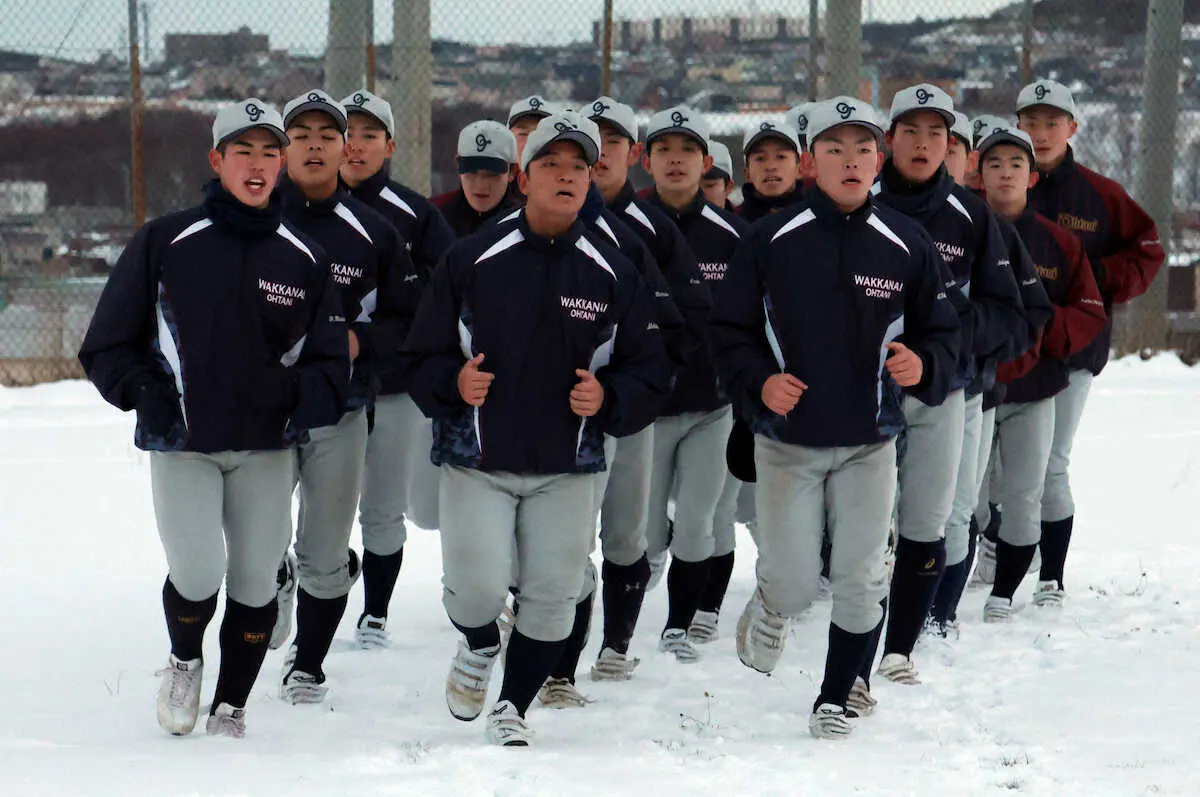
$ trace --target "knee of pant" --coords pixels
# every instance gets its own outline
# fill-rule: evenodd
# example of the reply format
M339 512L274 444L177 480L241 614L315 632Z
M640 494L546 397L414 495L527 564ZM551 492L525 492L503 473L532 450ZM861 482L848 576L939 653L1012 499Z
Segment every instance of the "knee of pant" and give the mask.
M243 576L238 577L231 574L227 577L226 588L228 598L249 607L262 607L274 600L277 593L277 588L276 574L278 570L278 563L269 570L256 574L252 577Z
M503 611L508 595L509 579L505 578L503 586L498 586L499 581L486 586L481 582L472 582L467 589L453 590L449 587L443 588L443 604L450 619L462 627L477 628L495 621ZM522 603L522 614L525 607Z
M638 561L647 551L647 543L645 535L631 530L606 528L600 533L601 548L604 560L623 566L631 565Z
M1039 544L1041 536L1041 526L1040 517L1014 517L1012 512L1006 511L999 530L999 539L1013 546L1026 546Z
M655 517L653 511L647 521L645 534L646 552L653 556L667 550L670 540L670 528L665 515L660 518Z
M404 547L407 539L407 530L402 518L398 523L384 524L369 524L364 520L362 526L362 536L364 549L379 556L388 556L394 554Z
M883 618L883 611L880 601L884 598L882 594L873 599L865 594L850 596L839 595L835 588L832 603L831 622L846 631L855 634L872 632ZM886 594L886 588L879 592Z
M343 597L349 593L353 584L353 580L349 574L348 562L344 562L331 572L314 571L311 567L306 569L302 563L298 568L300 586L309 594L316 598L325 600Z
M583 585L576 600L578 602L594 594L598 583L598 575L594 563L589 559L584 572Z
M515 626L522 634L536 641L554 642L568 638L574 623L576 599L572 597L559 600L533 597L528 598L523 594L520 599L520 608L517 614Z
M811 579L793 578L778 581L760 580L760 584L767 607L772 611L793 618L801 615L812 606L819 594L819 581L815 574Z
M204 569L199 569L190 567L185 570L173 571L169 573L169 578L179 595L188 601L199 602L206 600L218 592L225 577L224 567L215 567Z
M899 537L915 542L924 543L936 542L945 538L945 523L944 519L940 522L930 514L908 523L898 523L896 531Z
M671 541L670 550L673 556L687 562L698 562L706 560L714 555L715 541L713 534L700 531L696 533L680 533L680 529L676 526L676 532Z
M970 523L969 518L964 524L952 524L947 526L945 535L946 565L948 566L959 563L965 559L969 545Z
M736 533L732 525L727 529L723 528L715 530L712 556L725 556L734 551L736 546Z

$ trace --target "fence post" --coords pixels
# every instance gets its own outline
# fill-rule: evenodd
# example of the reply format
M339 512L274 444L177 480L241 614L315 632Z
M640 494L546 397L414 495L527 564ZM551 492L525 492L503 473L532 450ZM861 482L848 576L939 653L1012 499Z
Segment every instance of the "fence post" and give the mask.
M826 4L826 42L828 61L828 95L833 96L842 95L857 96L861 80L862 0L838 0Z
M1027 85L1033 81L1032 56L1034 33L1034 0L1025 0L1023 12L1021 66L1022 84Z
M365 8L366 48L366 71L365 86L368 91L375 92L376 88L377 56L375 41L375 27L374 0L366 0Z
M393 89L392 105L395 110L397 148L392 160L392 176L422 194L430 193L431 175L431 134L432 66L430 23L430 0L394 0Z
M364 83L366 39L366 20L365 3L372 0L330 0L328 44L325 59L325 90L337 99L363 87Z
M1176 159L1176 132L1184 0L1150 0L1147 19L1143 101L1143 112L1138 131L1138 145L1133 195L1143 206L1155 222L1164 247L1169 252L1172 234L1173 190L1173 172ZM1165 348L1168 338L1167 291L1168 276L1162 272L1143 296L1133 302L1130 309L1128 337L1121 348L1131 352Z
M143 95L141 84L140 52L138 41L138 0L128 0L128 33L131 98L130 111L130 187L132 223L135 228L140 228L145 222L145 187L143 165L142 129Z
M808 67L809 89L808 101L817 101L820 90L819 68L820 38L820 0L810 0L809 11L808 37L809 41L809 62Z
M604 0L603 11L602 48L601 95L611 95L611 71L613 28L613 0Z

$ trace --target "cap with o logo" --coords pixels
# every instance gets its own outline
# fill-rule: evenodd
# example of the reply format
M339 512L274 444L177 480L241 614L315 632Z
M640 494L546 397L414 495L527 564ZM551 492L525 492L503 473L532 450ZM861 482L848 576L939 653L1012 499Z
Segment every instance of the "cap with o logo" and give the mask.
M977 149L980 142L988 135L996 130L1011 127L1011 123L1007 120L999 116L988 114L984 114L974 118L971 122L971 139L973 148Z
M507 127L497 122L489 120L480 120L472 123L463 128L459 135L457 153L459 174L483 171L499 174L506 173L517 161L517 146L516 139Z
M807 149L809 120L810 114L817 103L808 102L799 104L791 108L785 115L785 122L797 133L799 142L802 149Z
M1008 125L991 130L980 142L978 148L981 160L991 148L1001 144L1009 144L1019 147L1029 156L1031 163L1035 161L1035 153L1031 137L1025 132L1017 128Z
M880 126L876 111L870 104L850 96L840 96L816 104L809 116L809 145L811 149L822 135L836 128L848 125L854 125L866 128L873 134L877 141L882 142L885 130Z
M258 128L266 129L275 135L281 146L287 146L290 142L284 128L283 119L275 108L261 99L251 97L221 108L214 120L212 128L212 145L214 149L251 129Z
M972 140L971 125L967 116L963 113L956 110L954 113L955 121L951 128L951 135L959 138L965 145L968 150L972 149Z
M775 138L784 142L799 154L802 150L795 131L787 124L778 124L768 121L764 121L747 129L743 141L743 154L747 159L755 147L767 138Z
M555 105L541 96L536 94L516 102L511 106L506 125L511 128L513 124L521 118L529 116L540 119L549 116L553 111L557 110Z
M589 166L595 164L600 156L601 144L598 126L591 120L576 113L555 113L540 120L535 130L530 133L521 157L521 169L526 172L532 162L542 157L553 143L560 141L570 141L579 145Z
M587 115L593 121L598 123L602 121L612 125L621 133L635 142L638 140L638 129L636 115L632 107L614 100L606 96L600 96L587 107Z
M945 120L947 128L951 128L955 122L953 100L944 90L932 84L923 83L900 90L894 96L890 112L890 122L893 126L905 115L921 111L933 111Z
M389 136L395 138L395 126L393 113L390 103L377 95L365 89L360 89L340 101L348 114L361 113L372 117L380 122Z
M700 112L696 111L685 105L680 105L660 111L652 116L648 124L646 138L647 145L652 144L656 139L669 134L681 134L692 138L701 144L704 153L708 154L710 128Z
M729 181L733 181L733 169L732 158L728 148L723 144L717 141L711 141L709 145L710 154L713 158L713 167L704 175L705 179L719 178Z
M288 101L283 110L283 116L285 129L290 126L294 119L301 114L310 111L317 111L325 113L333 119L340 132L345 133L347 126L346 109L337 101L324 91L315 88Z
M1023 88L1018 96L1016 112L1020 113L1029 108L1040 105L1048 106L1066 112L1073 118L1077 115L1075 102L1071 91L1064 84L1051 80L1040 80Z

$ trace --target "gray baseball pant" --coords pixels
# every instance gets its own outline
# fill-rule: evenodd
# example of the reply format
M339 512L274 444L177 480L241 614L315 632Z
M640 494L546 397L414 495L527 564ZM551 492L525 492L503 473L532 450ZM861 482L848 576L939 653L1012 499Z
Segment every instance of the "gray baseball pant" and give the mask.
M630 566L646 554L646 534L651 488L651 475L654 453L654 426L650 425L638 433L620 438L605 437L605 450L608 470L597 479L597 504L600 508L600 540L604 560L620 566Z
M1070 487L1068 470L1073 443L1094 377L1088 370L1074 370L1070 372L1068 386L1053 398L1054 406L1054 437L1046 475L1044 492L1042 500L1041 519L1048 523L1063 520L1075 514L1075 507Z
M715 510L713 527L714 545L713 556L725 556L734 551L736 542L735 525L737 519L739 504L739 499L744 483L729 474Z
M360 521L365 549L380 556L392 555L402 548L407 538L405 518L422 528L438 529L438 484L441 470L431 462L432 426L407 394L382 396L376 399L373 429L366 443L365 473L360 506Z
M715 512L728 476L724 453L733 422L731 408L726 406L709 413L688 413L658 419L654 425L654 453L647 523L647 553L653 558L668 549L668 501L675 496L675 515L669 547L673 556L687 562L701 562L713 556L716 546L713 530Z
M950 394L941 405L932 407L906 394L903 400L903 410L907 424L906 451L899 465L897 516L897 531L900 537L916 542L929 543L943 539L954 500L963 444L965 415L964 392L959 390Z
M340 598L348 593L353 583L347 565L347 553L363 481L364 457L367 441L367 423L365 409L345 413L338 424L310 430L308 442L298 447L296 454L296 477L299 487L299 506L295 546L300 584L307 593L319 599Z
M997 410L995 434L999 469L997 487L999 494L993 497L1003 508L1003 520L999 533L999 538L1014 546L1036 545L1040 542L1043 495L1047 467L1054 437L1055 403L1052 398L1037 402L1001 405Z
M979 453L982 442L982 409L983 397L981 393L965 400L962 450L960 457L951 512L945 530L947 566L962 562L966 557L969 547L970 521L975 509L979 494Z
M983 413L979 465L979 491L974 514L977 526L981 531L989 525L991 515L990 504L992 497L998 495L998 458L995 451L995 430L996 408L994 407Z
M774 611L796 618L814 602L819 590L822 536L827 525L832 545L830 575L833 595L832 622L844 630L856 634L874 630L883 617L880 603L888 592L886 559L889 528L897 482L895 441L859 447L813 448L784 444L756 435L757 576L767 606Z
M224 452L208 454L185 452L152 452L150 458L152 493L158 530L165 551L171 582L182 597L198 603L216 594L225 580L228 599L256 609L276 600L276 573L291 538L291 500L294 452L289 449L263 452Z
M489 472L443 465L440 486L441 539L443 563L443 603L450 618L461 627L476 628L495 621L502 612L510 586L516 586L521 599L515 627L526 636L537 641L558 641L567 638L574 621L575 605L584 587L589 553L595 536L595 495L597 474L524 475Z

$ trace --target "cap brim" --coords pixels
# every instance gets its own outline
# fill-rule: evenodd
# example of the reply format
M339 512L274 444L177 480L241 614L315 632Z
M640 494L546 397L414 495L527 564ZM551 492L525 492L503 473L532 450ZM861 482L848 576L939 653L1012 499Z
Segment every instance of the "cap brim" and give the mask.
M782 141L786 143L793 149L798 151L796 141L786 134L777 130L764 130L758 132L753 136L744 144L743 149L744 153L748 155L757 144L768 138L774 138Z
M278 140L281 146L286 147L290 144L290 139L284 130L274 125L261 123L246 126L235 130L228 133L224 136L214 145L214 149L221 145L233 140L250 130L257 129L264 129L274 134Z
M1026 142L1020 138L1007 132L1002 131L989 134L989 135L980 140L978 148L981 160L987 152L996 146L1005 144L1015 146L1019 148L1032 158L1035 158L1035 154L1031 146Z
M318 111L324 113L332 118L341 132L345 134L347 125L347 120L343 117L333 108L328 103L316 101L302 103L285 115L284 122L285 128L291 125L291 122L300 115L308 111Z
M522 119L527 117L531 117L539 120L552 115L550 112L539 110L534 110L530 109L510 116L506 125L511 128L513 124Z
M375 114L363 107L357 106L347 109L347 116L355 114L360 114L368 117L378 122L382 129L390 135L393 133L388 126L387 122Z
M1018 106L1016 113L1019 114L1034 108L1041 107L1050 108L1065 113L1070 117L1075 118L1076 110L1073 108L1068 108L1056 103L1041 101L1037 101Z
M475 156L459 156L458 161L458 174L466 174L481 171L499 175L507 173L511 165L502 159L498 158Z
M697 133L685 128L670 127L647 135L647 146L656 140L665 136L674 134L687 136L701 144L704 154L708 156L708 141Z
M594 115L587 118L599 125L602 123L610 125L623 135L636 143L637 139L636 132L632 132L628 130L620 123L610 118L605 117L601 115Z
M722 179L728 181L732 181L732 176L724 171L726 170L716 167L714 167L702 175L702 179Z
M878 125L870 122L859 120L847 120L828 127L816 133L809 138L809 143L810 147L821 137L837 129L848 126L856 126L864 128L870 131L874 136L878 143L882 144L886 137L886 132Z
M910 114L925 111L930 111L939 115L945 122L948 129L952 129L957 122L953 112L934 107L919 106L913 108L907 109L890 120L890 124L894 126Z
M582 148L585 159L591 167L597 162L600 154L593 139L583 130L571 129L559 133L540 147L529 160L529 164L545 156L550 146L558 141L570 141L576 143Z

